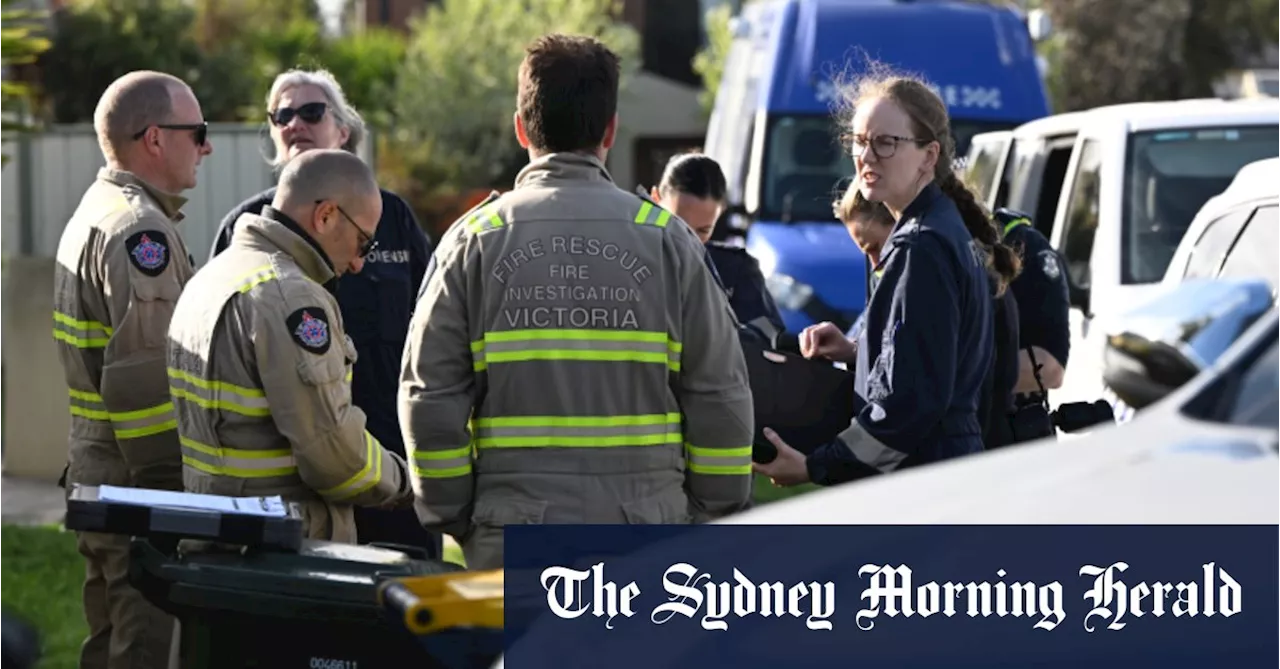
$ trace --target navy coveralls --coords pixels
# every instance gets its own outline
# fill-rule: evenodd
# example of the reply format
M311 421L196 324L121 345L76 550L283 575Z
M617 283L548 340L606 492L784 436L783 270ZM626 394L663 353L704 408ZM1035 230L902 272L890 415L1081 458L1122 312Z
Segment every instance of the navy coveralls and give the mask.
M820 447L806 458L810 480L821 485L830 485L982 451L983 444L977 411L979 400L992 367L993 343L990 279L979 251L953 203L935 183L929 183L903 213L880 253L881 278L867 306L864 327L859 331L854 390L863 402L853 423L835 442Z
M705 243L707 263L718 276L727 296L731 307L741 326L746 329L758 340L772 348L776 345L778 336L786 327L771 295L766 288L765 281L757 260L744 249L715 241Z
M1033 227L1028 216L1014 210L1003 208L995 211L995 218L1003 233L1004 243L1014 248L1022 256L1022 271L1010 286L1018 303L1020 343L1021 348L1037 346L1052 354L1063 367L1067 364L1070 344L1068 287L1065 268L1060 257L1043 235Z
M345 274L338 280L336 293L347 333L356 347L358 358L353 370L352 389L353 403L367 415L367 430L388 449L401 455L405 454L396 405L401 368L400 363L415 298L431 255L431 244L407 204L394 193L382 190L383 211L376 234L377 248L367 257L362 272ZM424 531L412 509L389 511L357 507L355 513L359 541L407 544L425 548L437 558L442 553L441 537ZM240 204L222 220L210 256L215 256L229 246L236 220L243 213L258 213L274 199L276 189L272 188Z

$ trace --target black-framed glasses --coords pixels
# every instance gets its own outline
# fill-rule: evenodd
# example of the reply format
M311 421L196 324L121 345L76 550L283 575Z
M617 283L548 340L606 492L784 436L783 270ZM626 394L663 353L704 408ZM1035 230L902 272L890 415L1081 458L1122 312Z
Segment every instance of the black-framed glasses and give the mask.
M354 226L358 233L361 241L361 245L358 252L361 258L366 257L376 249L378 244L376 240L361 228L345 211L342 207L335 202L334 205L343 217ZM322 204L325 200L316 200L316 205Z
M280 108L273 112L268 111L268 118L275 126L282 127L287 125L297 116L307 123L313 125L321 121L327 109L327 104L323 102L310 102L296 108L288 107Z
M193 137L194 141L197 146L204 146L207 140L208 132L208 123L205 122L197 124L152 124L144 128L133 135L133 140L138 140L142 138L150 127L156 127L161 129L176 130L184 130L193 131Z
M875 156L880 159L889 159L895 155L899 143L906 142L914 143L918 145L927 144L930 140L886 134L879 134L869 138L865 135L854 135L851 144L851 152L854 157L861 156L869 144Z

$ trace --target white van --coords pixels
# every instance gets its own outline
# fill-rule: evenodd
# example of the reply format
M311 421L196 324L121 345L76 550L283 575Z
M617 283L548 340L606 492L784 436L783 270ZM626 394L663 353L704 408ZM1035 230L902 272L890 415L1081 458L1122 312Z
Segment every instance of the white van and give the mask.
M1134 273L1144 259L1165 266L1200 204L1229 183L1239 167L1256 157L1276 156L1280 108L1274 100L1246 103L1215 100L1188 100L1111 106L1045 117L1010 130L975 135L966 159L966 180L988 208L1010 207L1030 214L1036 227L1073 263L1072 351L1063 388L1051 394L1054 403L1111 397L1102 387L1099 363L1101 339L1086 336L1097 318L1113 316L1141 303L1163 275L1150 268ZM1193 168L1183 164L1205 151L1208 160ZM1166 186L1183 187L1171 196ZM1068 230L1067 221L1081 219Z
M1091 401L1105 396L1101 373L1104 334L1110 321L1149 299L1158 287L1183 236L1205 202L1226 189L1242 166L1280 154L1280 101L1273 99L1228 101L1210 99L1116 105L1090 110L1082 115L1049 240L1064 258L1071 288L1071 350L1063 385L1053 396L1053 402Z

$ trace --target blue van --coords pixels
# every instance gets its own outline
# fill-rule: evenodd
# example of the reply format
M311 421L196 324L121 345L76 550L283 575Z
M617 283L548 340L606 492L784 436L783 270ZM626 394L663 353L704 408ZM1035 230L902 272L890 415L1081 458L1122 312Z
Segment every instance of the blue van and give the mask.
M722 165L729 183L730 207L716 234L721 240L746 231L746 248L757 258L789 331L796 333L814 323L829 320L847 330L866 305L866 259L833 216L832 204L853 174L852 160L839 139L841 132L832 114L839 95L836 82L857 75L865 56L926 78L948 103L958 156L965 156L970 138L977 133L1010 128L1050 113L1031 38L1023 18L1012 9L961 0L761 0L748 3L733 23L734 34L708 130L705 151Z

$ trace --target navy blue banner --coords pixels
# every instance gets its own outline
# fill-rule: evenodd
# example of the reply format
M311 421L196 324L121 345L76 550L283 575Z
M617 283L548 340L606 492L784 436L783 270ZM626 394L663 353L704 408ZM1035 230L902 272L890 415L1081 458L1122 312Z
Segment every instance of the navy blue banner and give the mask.
M1275 526L946 526L508 526L505 532L506 668L544 667L731 667L735 669L852 666L881 667L1163 667L1276 667L1280 662L1280 530Z

